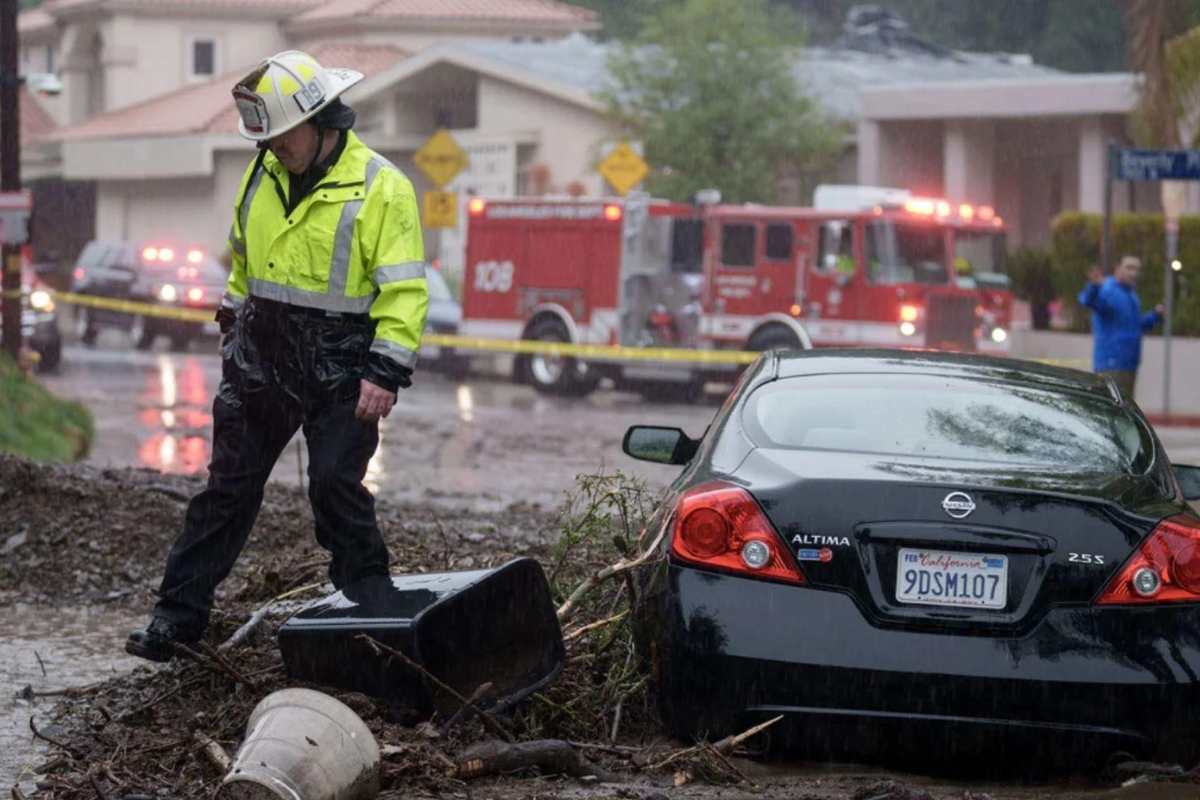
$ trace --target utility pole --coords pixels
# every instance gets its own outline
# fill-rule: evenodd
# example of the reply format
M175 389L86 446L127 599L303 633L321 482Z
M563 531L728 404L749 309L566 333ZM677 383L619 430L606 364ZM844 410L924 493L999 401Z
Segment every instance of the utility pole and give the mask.
M20 132L18 93L19 82L17 24L18 0L0 0L0 192L17 192L21 189L20 166ZM2 250L2 273L0 283L0 344L16 361L21 347L21 260L19 244L4 244Z

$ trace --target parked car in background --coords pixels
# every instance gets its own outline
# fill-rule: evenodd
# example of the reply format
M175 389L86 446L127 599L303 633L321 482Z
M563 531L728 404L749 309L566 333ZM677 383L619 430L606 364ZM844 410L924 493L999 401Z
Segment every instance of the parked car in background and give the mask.
M1199 493L1196 467L1173 466L1144 415L1107 380L1093 374L1004 359L929 351L813 351L764 354L747 370L701 440L673 428L638 426L628 430L623 447L634 458L684 466L646 530L661 540L663 558L643 576L638 636L654 667L660 710L672 733L713 740L782 714L770 736L807 757L905 759L974 766L1052 763L1088 770L1118 752L1191 765L1200 757L1200 727L1193 713L1200 694L1200 521L1185 502Z
M455 298L441 271L433 267L426 269L429 303L425 332L437 334L458 335L462 321L462 306ZM427 367L452 377L460 377L466 374L469 367L469 358L452 348L426 343L420 347L419 355L422 367Z
M135 243L126 241L92 240L81 253L74 272L74 293L111 300L132 301L170 309L191 309L214 313L224 290L227 272L212 255L197 247L186 248L160 242ZM218 326L212 320L194 321L131 312L127 309L80 306L76 313L76 332L85 344L93 345L101 329L108 327L127 331L138 349L149 349L160 335L168 337L174 349L185 350L193 338L206 333L215 334Z
M61 362L62 348L62 338L59 326L58 307L48 286L39 280L30 270L22 273L22 336L27 345L39 355L38 369L54 370Z

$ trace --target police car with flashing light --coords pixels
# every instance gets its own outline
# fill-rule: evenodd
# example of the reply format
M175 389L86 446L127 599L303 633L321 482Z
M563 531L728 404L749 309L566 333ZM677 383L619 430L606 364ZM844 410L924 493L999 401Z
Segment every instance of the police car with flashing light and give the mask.
M210 320L200 321L150 313L140 313L119 302L107 303L103 301L128 301L161 308L198 310L214 314L224 291L227 275L225 268L210 254L198 247L183 247L158 241L139 243L124 241L93 240L82 251L74 271L74 293L84 296L75 317L76 333L85 345L93 346L102 328L115 328L127 332L137 349L149 349L160 336L167 337L173 349L186 351L192 339L201 335L218 333L216 323ZM95 304L87 303L87 298L95 298Z

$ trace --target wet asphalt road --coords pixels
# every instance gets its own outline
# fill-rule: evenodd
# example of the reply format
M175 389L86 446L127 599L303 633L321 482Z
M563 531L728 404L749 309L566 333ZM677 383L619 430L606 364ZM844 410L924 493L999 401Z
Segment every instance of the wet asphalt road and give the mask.
M381 426L381 445L369 468L366 483L379 497L498 508L520 500L554 506L573 485L576 474L619 469L661 486L669 482L679 468L633 461L620 451L625 428L634 423L678 425L694 436L700 435L717 410L718 396L699 406L648 404L638 395L601 390L584 399L561 399L540 395L529 387L513 385L498 377L474 377L462 382L419 369L414 386L401 392L397 407ZM194 342L189 353L131 351L123 334L108 331L96 348L68 347L58 372L40 377L56 395L81 401L95 416L96 436L88 462L102 466L141 466L175 473L204 474L211 452L212 401L220 379L220 365L213 339ZM294 484L299 480L298 459L307 464L299 433L276 466L271 479Z

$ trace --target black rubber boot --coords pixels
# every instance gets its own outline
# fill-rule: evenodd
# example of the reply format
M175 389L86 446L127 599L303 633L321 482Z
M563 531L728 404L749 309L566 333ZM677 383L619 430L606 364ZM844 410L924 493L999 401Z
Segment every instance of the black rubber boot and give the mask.
M169 662L176 654L174 644L193 644L197 639L186 639L180 636L179 628L165 617L154 616L147 628L131 632L126 642L125 649L127 653L156 662Z

